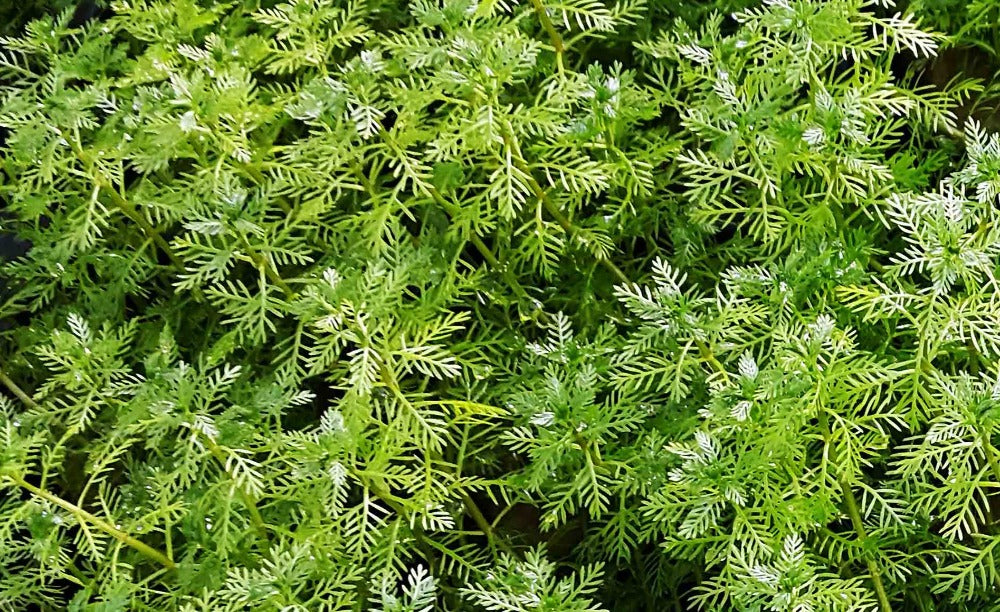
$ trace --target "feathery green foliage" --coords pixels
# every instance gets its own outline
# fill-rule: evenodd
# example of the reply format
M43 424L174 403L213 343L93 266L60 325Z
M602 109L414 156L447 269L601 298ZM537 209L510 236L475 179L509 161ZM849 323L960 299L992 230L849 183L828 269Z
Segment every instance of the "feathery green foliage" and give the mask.
M988 41L982 16L992 4L914 2L898 9L888 0L728 0L675 4L637 0L115 0L102 18L76 25L70 7L0 39L0 224L31 247L0 270L0 608L92 610L960 610L991 609L1000 585L1000 286L1000 138L958 110L985 98L991 85L957 74L943 88L922 78L941 45Z

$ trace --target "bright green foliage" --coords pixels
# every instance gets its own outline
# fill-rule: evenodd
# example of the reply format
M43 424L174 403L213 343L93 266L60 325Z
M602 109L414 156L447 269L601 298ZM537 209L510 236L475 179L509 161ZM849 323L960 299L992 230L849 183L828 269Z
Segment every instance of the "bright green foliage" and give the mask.
M586 595L591 594L600 582L600 566L588 566L579 571L579 577L559 578L555 576L556 565L545 560L540 551L528 550L523 561L515 561L508 555L503 555L499 561L496 570L500 575L489 572L483 584L477 584L462 590L468 599L488 610L527 610L573 612L600 611Z
M919 80L941 43L964 42L990 3L917 3L897 9L887 0L784 0L669 3L640 0L116 0L105 18L72 27L68 10L0 40L0 224L32 246L0 271L0 608L87 610L550 610L983 610L995 605L1000 584L1000 286L1000 138L955 111L990 87L959 74L943 89ZM948 30L940 35L919 24L923 14Z

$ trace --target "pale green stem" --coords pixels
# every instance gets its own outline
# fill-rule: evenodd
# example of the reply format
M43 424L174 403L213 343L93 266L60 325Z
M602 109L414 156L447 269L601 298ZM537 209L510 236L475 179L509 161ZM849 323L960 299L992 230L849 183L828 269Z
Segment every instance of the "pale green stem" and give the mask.
M88 523L101 530L120 542L130 547L146 557L160 564L169 570L174 570L178 567L173 560L162 552L140 541L106 521L94 515L80 507L49 492L27 482L19 476L7 475L17 485L38 497L54 504L69 512L81 523Z

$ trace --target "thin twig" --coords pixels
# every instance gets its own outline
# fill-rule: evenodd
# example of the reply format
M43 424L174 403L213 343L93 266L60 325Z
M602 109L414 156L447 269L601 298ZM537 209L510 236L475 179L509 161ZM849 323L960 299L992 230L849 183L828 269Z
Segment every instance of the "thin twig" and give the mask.
M295 299L296 295L295 293L281 276L272 264L271 260L266 258L256 251L243 234L241 232L239 236L247 255L257 268L262 271L268 279L282 291L289 300Z
M490 545L498 547L504 552L513 555L513 551L507 543L497 538L491 525L476 503L468 494L463 492L461 496L464 506L467 512L473 519L476 524L487 539Z

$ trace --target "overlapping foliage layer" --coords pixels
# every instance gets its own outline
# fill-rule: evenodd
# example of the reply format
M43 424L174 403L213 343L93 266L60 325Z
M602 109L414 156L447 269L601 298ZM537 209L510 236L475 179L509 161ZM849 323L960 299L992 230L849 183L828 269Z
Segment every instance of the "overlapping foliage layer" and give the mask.
M942 610L989 609L1000 586L1000 383L1000 304L996 275L1000 246L1000 140L986 128L990 83L926 77L942 43L992 54L991 2L891 4L888 0L786 0L673 3L638 0L116 0L98 19L72 24L72 8L0 40L1 222L31 249L2 267L0 398L0 607L85 610Z

